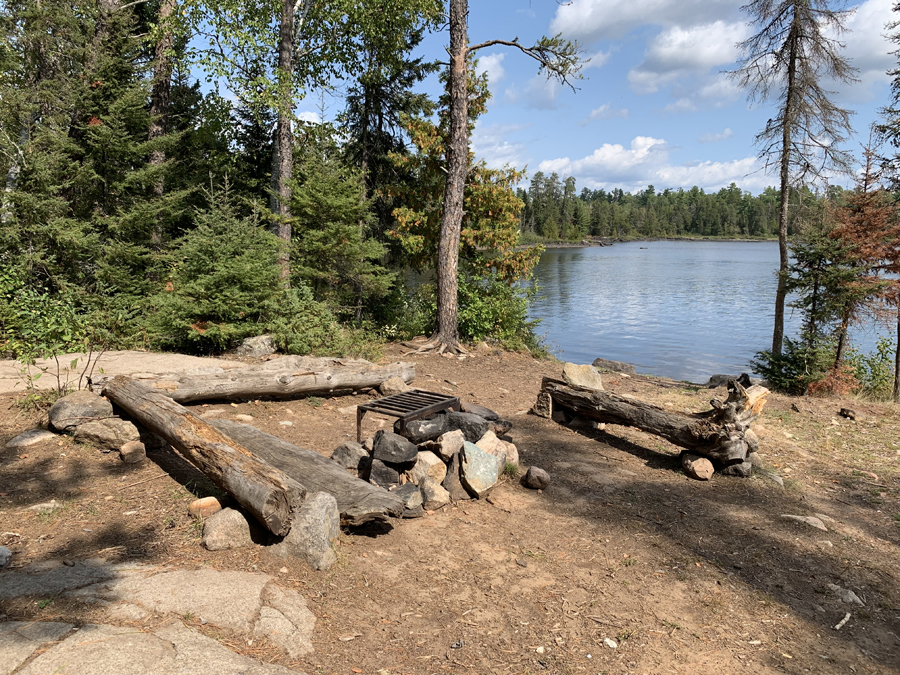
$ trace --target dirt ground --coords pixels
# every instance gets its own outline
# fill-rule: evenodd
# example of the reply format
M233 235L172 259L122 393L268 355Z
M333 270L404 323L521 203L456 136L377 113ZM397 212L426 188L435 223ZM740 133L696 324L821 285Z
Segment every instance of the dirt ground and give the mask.
M0 543L12 549L16 568L41 560L99 557L177 567L265 571L303 594L318 619L314 656L296 663L268 644L229 634L188 615L184 620L240 652L323 675L610 673L900 673L900 413L899 407L852 400L793 398L772 395L756 427L764 462L784 478L784 487L762 476L694 481L682 474L677 450L657 437L610 424L604 431L576 431L528 414L544 375L558 376L560 364L485 349L464 360L433 355L405 358L417 362L416 387L449 392L489 407L515 423L511 434L524 463L549 470L554 482L543 492L529 491L507 477L486 501L466 501L418 519L341 533L338 563L328 572L310 572L301 562L283 562L258 545L249 550L209 552L199 546L201 526L186 513L189 501L213 490L203 476L170 451L155 451L143 465L128 468L117 458L63 437L21 450L0 450ZM353 396L195 405L199 412L224 417L249 413L259 428L326 455L355 433L355 414L343 409L374 397L363 393ZM707 410L709 399L726 393L642 376L606 376L606 387L678 410ZM27 598L0 607L7 618L91 622L100 610L52 598ZM0 445L40 421L40 411L24 412L9 395L0 400ZM781 517L820 514L828 533ZM40 515L22 509L54 498L63 506L52 514ZM852 590L865 606L843 604L828 584ZM842 406L862 413L856 423L837 415ZM377 430L379 417L368 415L366 432ZM400 359L400 347L389 348L385 360Z

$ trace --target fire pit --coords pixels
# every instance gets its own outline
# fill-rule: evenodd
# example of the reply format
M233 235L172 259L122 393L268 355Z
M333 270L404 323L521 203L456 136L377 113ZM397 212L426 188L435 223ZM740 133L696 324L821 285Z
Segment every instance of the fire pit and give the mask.
M362 434L361 427L363 418L367 412L371 412L399 418L401 435L405 428L407 423L414 420L420 419L445 410L460 410L460 398L449 395L417 389L411 390L388 396L369 403L357 406L357 442L362 442Z

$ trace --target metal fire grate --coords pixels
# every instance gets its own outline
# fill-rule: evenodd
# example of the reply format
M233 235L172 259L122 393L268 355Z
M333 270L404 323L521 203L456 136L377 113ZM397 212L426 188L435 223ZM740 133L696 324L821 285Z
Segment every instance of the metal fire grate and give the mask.
M411 421L423 418L438 412L450 409L460 411L460 398L449 395L417 389L407 391L385 397L370 403L357 406L357 442L362 442L361 431L361 426L363 418L367 412L371 412L399 418L401 431L405 430L406 424Z

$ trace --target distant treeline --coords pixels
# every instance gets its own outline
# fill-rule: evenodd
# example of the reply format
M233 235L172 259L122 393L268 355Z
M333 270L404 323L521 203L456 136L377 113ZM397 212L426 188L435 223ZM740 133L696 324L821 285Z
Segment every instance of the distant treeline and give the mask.
M521 215L521 230L549 239L575 240L587 236L616 237L654 237L688 235L700 236L777 237L779 198L777 190L769 187L756 197L733 184L709 194L696 186L690 189L666 189L658 193L653 185L632 194L617 188L609 191L584 188L577 193L575 177L561 178L555 173L548 175L538 171L533 177L529 189L518 189L518 196L524 203ZM803 205L820 199L805 190L796 203Z

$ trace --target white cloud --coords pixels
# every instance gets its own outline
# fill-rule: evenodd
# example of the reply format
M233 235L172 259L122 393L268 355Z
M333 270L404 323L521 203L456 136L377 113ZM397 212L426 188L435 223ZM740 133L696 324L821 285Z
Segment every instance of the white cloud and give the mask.
M321 119L320 115L316 112L312 111L301 111L296 114L297 119L307 122L315 124L321 123Z
M587 63L583 66L583 70L587 70L593 68L601 68L607 62L611 55L611 52L598 51L588 57Z
M551 34L561 33L568 39L577 39L585 43L590 43L598 39L607 39L620 37L633 28L647 24L688 27L722 19L734 19L737 15L738 4L729 0L573 0L559 7L550 27Z
M504 77L505 73L502 63L507 54L500 52L479 57L478 62L477 71L479 75L487 73L489 83L493 84L500 81Z
M529 125L519 124L501 124L485 125L478 122L472 134L472 144L474 153L478 159L483 159L490 168L503 168L506 164L519 168L525 166L527 147L522 143L508 140L508 136L528 128Z
M885 24L898 18L891 10L891 3L886 0L868 0L858 6L854 15L847 21L846 26L849 32L839 38L846 46L842 53L860 71L858 75L860 82L852 85L832 85L831 89L836 89L853 102L861 102L870 99L878 85L889 81L887 70L896 67L897 63L896 57L890 53L897 48L885 37L886 31Z
M701 161L675 165L670 162L670 147L664 139L638 136L632 140L629 149L617 144L605 144L586 157L573 160L567 157L542 161L538 168L542 171L575 176L580 184L595 188L608 188L619 187L632 191L643 188L650 183L659 187L688 188L696 185L708 190L719 189L733 182L748 190L759 190L771 183L771 178L759 171L758 160L754 157L721 162Z
M731 128L727 128L722 131L723 132L715 133L708 132L703 134L697 139L699 143L717 143L728 139L732 137L734 133Z
M639 94L650 94L681 78L706 75L711 69L732 63L737 56L736 44L747 35L746 24L717 21L712 23L686 28L677 26L665 29L650 41L641 64L630 71L628 77L632 90Z
M505 91L505 99L512 104L522 104L528 108L540 110L553 110L557 108L556 98L560 90L561 85L557 80L547 78L543 75L536 75L530 79L523 90L519 90L514 84Z
M583 126L596 119L611 119L616 117L627 118L629 114L628 109L613 109L610 103L606 103L594 109L588 114L586 118L581 121L579 125Z

